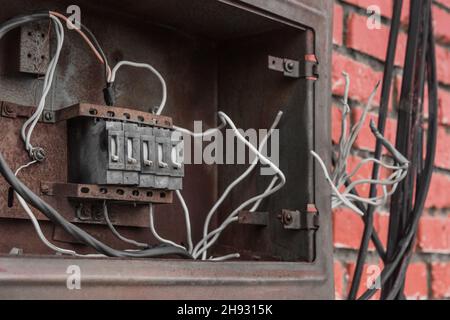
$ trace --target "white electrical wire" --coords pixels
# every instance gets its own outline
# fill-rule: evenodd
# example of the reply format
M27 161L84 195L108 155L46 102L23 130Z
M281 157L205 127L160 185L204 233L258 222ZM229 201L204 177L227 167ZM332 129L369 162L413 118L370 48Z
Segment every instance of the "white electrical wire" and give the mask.
M15 195L18 199L19 203L26 213L30 219L40 240L50 249L56 252L63 254L75 256L80 257L102 257L105 255L97 254L90 254L84 255L78 254L72 250L61 248L51 243L45 236L40 226L39 222L24 199L17 193L15 191ZM16 177L20 172L20 171L38 162L35 160L18 168L15 173Z
M209 136L224 128L226 123L230 124L238 139L248 146L257 156L249 169L231 185L217 203L217 207L222 203L224 199L231 190L236 185L250 173L259 161L263 164L268 165L278 174L282 181L276 188L274 186L279 177L274 178L264 193L258 196L252 198L243 203L239 208L232 212L219 228L208 234L207 226L204 240L205 246L198 254L202 253L206 256L206 251L215 241L219 237L221 232L231 223L237 221L236 213L247 206L253 203L252 211L256 210L264 198L272 194L281 188L284 184L286 180L284 174L268 159L242 136L229 117L222 112L219 112L219 117L222 122L220 126L208 130L202 133L195 133L183 128L174 126L175 130L189 135L195 138ZM52 15L49 16L55 24L57 40L57 47L55 55L50 62L45 76L42 96L37 108L33 115L24 123L21 132L22 139L24 140L26 149L32 157L35 149L31 143L31 137L37 123L41 117L44 110L47 96L52 86L56 68L60 55L64 39L64 29L60 21ZM135 67L148 69L156 75L162 84L162 100L156 114L160 115L165 107L167 96L167 87L164 79L161 75L155 68L148 64L128 61L121 61L112 69L109 81L111 83L115 82L116 74L120 67L125 65ZM48 247L57 252L76 256L89 257L93 257L104 256L99 254L79 255L75 251L57 247L48 241L45 237L39 225L38 221L23 198L16 194L20 203L30 218L40 238ZM188 250L192 253L194 249L193 247L189 212L181 194L178 190L176 193L182 205L185 216L188 241ZM153 211L152 205L150 205L150 228L154 236L160 241L181 248L186 249L184 247L159 236L155 229ZM212 261L222 261L239 257L239 253L235 253L221 257L211 258ZM116 236L118 233L110 222L105 210L105 217L109 226ZM141 246L145 245L120 236L121 239L135 245ZM277 126L282 113L280 111L272 128ZM273 130L264 138L264 143L260 145L260 150L266 142ZM18 169L17 173L24 168L37 161L33 161L28 164L23 166ZM206 241L213 236L215 237L209 242ZM212 215L216 209L210 212ZM210 225L209 222L204 225Z
M311 150L312 151L310 151L313 157L317 160L321 167L327 181L328 181L334 195L339 198L342 202L344 204L351 209L362 216L365 214L360 210L341 194L334 184L330 176L329 175L325 164L318 154Z
M365 215L355 204L356 202L377 207L385 205L390 197L396 190L398 185L407 175L409 163L395 148L390 142L383 137L377 129L373 121L370 121L370 127L376 139L379 139L384 147L392 154L395 164L391 165L375 158L371 157L361 160L351 172L347 174L347 164L351 149L365 122L379 83L372 92L360 118L356 124L352 127L347 138L347 117L349 113L348 96L350 80L347 74L343 73L346 85L344 93L341 128L342 132L339 141L339 152L333 173L329 174L325 164L318 154L313 151L310 152L319 164L327 181L332 189L332 209L344 205L361 215ZM394 171L387 178L381 179L377 177L376 179L369 178L352 181L349 185L343 188L344 184L356 175L364 164L375 163L389 170ZM382 195L369 198L355 195L350 192L356 188L356 186L363 185L379 185L382 189ZM392 186L388 192L388 186Z
M152 66L150 64L144 63L140 63L129 61L120 61L120 62L116 64L111 73L111 77L109 80L110 83L114 83L115 81L117 71L123 66L129 66L139 68L143 68L151 71L159 80L162 86L162 99L157 111L156 112L157 116L161 114L165 106L167 99L167 88L166 83L164 79L160 73Z
M209 224L213 216L217 210L220 205L221 205L228 195L233 189L236 186L248 176L253 170L256 166L260 158L256 157L255 158L245 172L243 173L229 185L221 196L210 210L207 215L204 224L203 237L206 237L208 233ZM277 126L284 112L279 111L271 127L268 132L264 137L259 146L258 153L262 151L266 144L268 139L271 135ZM262 198L259 202L255 203L255 206L258 207L262 200ZM202 258L206 259L207 252L204 252ZM227 122L225 117L220 117L223 122ZM234 132L238 132L236 129Z
M201 253L203 255L210 246L220 237L220 233L230 224L238 221L239 219L236 215L242 210L253 202L255 202L254 206L248 211L253 212L258 208L261 201L269 195L277 191L278 189L272 192L275 184L279 179L276 175L266 189L264 193L256 197L250 199L239 206L236 210L232 212L219 228L208 234L200 241L194 250L194 256L195 260ZM207 247L200 250L200 244L202 243ZM210 241L213 243L209 244L207 240L214 236L214 238ZM206 259L202 257L202 261ZM239 255L238 253L233 255ZM284 184L279 187L281 188Z
M246 145L251 151L258 156L254 159L257 161L261 161L261 163L269 166L279 176L272 179L274 180L280 178L281 182L275 188L270 186L276 182L273 181L267 190L263 193L244 202L228 216L228 218L222 223L220 227L205 235L201 241L195 246L193 253L194 258L196 258L201 254L204 261L206 258L207 249L218 239L222 231L231 223L237 221L236 215L242 210L252 203L256 202L258 203L256 207L259 205L258 201L267 197L279 190L285 183L286 179L282 171L272 162L268 159L248 141L242 135L236 127L232 120L223 112L219 112L219 116L223 118L233 130L237 138ZM274 123L276 127L282 114L283 113L279 112ZM252 171L247 169L247 171L237 179L239 181L248 172ZM272 132L274 128L272 125L270 132ZM224 196L219 200L223 201ZM269 138L267 134L265 138ZM208 241L212 236L212 240Z
M194 258L196 258L214 244L220 236L221 232L229 225L234 222L238 221L238 216L239 212L243 210L250 205L260 199L266 198L276 192L284 186L286 180L282 179L282 181L268 192L267 191L244 202L230 214L226 220L221 224L221 226L212 231L198 243L194 249L193 254ZM210 240L208 239L213 238Z
M149 206L149 215L150 225L150 229L153 235L157 240L161 242L181 249L186 250L186 248L185 247L174 242L170 240L164 238L159 235L155 229L154 220L153 204L150 203Z
M176 194L182 206L185 217L185 219L187 234L188 252L192 254L193 249L193 245L191 227L189 210L181 193L179 190L176 190Z
M179 200L183 210L185 218L187 238L188 247L187 251L192 254L193 246L190 217L189 211L184 199L180 191L176 190L175 192ZM168 244L174 245L177 247L182 248L186 250L183 246L177 244L172 241L162 238L157 232L154 223L154 217L153 208L150 203L149 213L150 221L150 229L155 238L161 242Z
M135 241L136 240L129 239L121 235L114 226L110 220L109 216L108 211L106 200L105 200L103 205L104 207L104 217L107 224L112 233L119 239L126 243L131 244L137 247L142 248L148 248L149 246L148 244Z
M21 133L22 140L24 141L26 150L27 150L32 158L35 158L33 152L35 149L31 144L30 140L35 127L40 118L45 107L46 101L47 96L52 86L53 81L56 68L60 55L64 40L64 29L59 19L51 15L49 16L53 21L55 25L55 29L57 38L57 46L56 51L54 56L50 62L45 77L44 81L43 92L40 101L36 110L32 116L25 122L22 128Z
M221 123L218 127L209 129L203 132L193 132L187 129L173 125L173 127L175 130L190 136L194 138L199 138L208 137L220 131L224 128L226 127L226 122L221 117Z
M207 260L214 261L225 261L227 260L240 258L240 254L238 253L232 253L234 254L229 254L224 256L216 257L211 257Z

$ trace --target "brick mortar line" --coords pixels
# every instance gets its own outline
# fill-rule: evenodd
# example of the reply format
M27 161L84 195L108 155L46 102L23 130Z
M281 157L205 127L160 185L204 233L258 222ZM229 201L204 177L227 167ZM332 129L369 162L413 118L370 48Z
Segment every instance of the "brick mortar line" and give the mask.
M433 1L433 5L439 8L448 13L450 13L450 7L448 7L441 3L435 0Z
M338 53L358 63L365 65L376 71L382 71L384 67L384 61L363 52L347 47L347 36L349 31L348 24L350 14L354 12L359 15L367 16L364 9L354 5L340 1L334 2L342 7L343 13L342 30L343 28L342 41L342 46L333 44L333 54ZM424 263L426 267L427 285L427 299L433 298L431 267L433 263L450 263L450 253L438 253L415 251L412 257L412 263ZM340 263L345 276L339 281L342 281L342 292L339 292L344 298L348 290L349 281L348 276L347 263L355 263L357 255L357 249L338 248L334 248L334 260ZM448 218L450 208L438 209L429 208L425 210L426 214L437 217ZM396 98L392 103L392 108L389 113L389 118L396 119L396 112L398 105ZM365 104L357 100L349 100L350 107L362 108ZM450 169L435 167L433 172L450 175ZM450 85L439 81L439 89L444 91L450 93ZM435 1L432 4L450 14L450 8ZM352 154L370 154L371 150L365 150L352 148ZM450 50L450 43L446 43L442 41L437 41L436 44L440 47L446 50ZM336 95L332 95L332 102L337 105L340 105L342 96ZM403 68L396 66L394 70L394 77L402 76ZM390 26L390 18L382 17L382 23L387 26ZM378 255L374 252L369 252L369 261L373 261ZM396 94L399 95L400 88L394 87L393 100ZM450 128L450 124L439 124L439 126L448 129ZM408 30L402 29L403 32Z
M350 13L355 13L362 16L368 17L364 9L352 4L340 2L334 2L341 6L343 10L343 19L344 19L342 27L343 27L343 47L346 47L347 40L348 24ZM450 42L445 42L437 38L436 43L437 45L450 51ZM385 27L390 27L391 18L387 18L381 15L381 22ZM450 8L446 8L444 5L436 3L432 4L439 8L444 10L445 12L450 14ZM407 27L404 25L400 25L400 31L406 35L407 35L408 31Z

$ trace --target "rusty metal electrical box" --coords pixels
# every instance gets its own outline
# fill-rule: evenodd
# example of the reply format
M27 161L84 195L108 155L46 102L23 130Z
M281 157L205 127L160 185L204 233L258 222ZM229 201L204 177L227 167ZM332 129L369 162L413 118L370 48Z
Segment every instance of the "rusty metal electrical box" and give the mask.
M207 165L185 162L188 155L195 157L196 148L203 148L207 141L189 143L175 133L179 127L193 129L195 120L203 120L204 130L220 126L218 112L222 111L231 117L239 128L269 128L278 112L283 112L279 125L279 167L287 178L283 188L258 203L258 210L243 208L207 253L213 257L239 253L239 257L230 261L166 258L86 258L57 256L38 239L33 226L7 182L0 176L0 267L7 272L0 279L0 296L76 298L77 293L69 292L55 280L71 264L80 265L87 279L83 286L83 297L124 298L261 298L272 299L331 298L333 294L330 192L314 165L310 150L315 150L328 164L330 145L330 75L332 2L325 0L223 0L75 1L81 11L81 22L95 34L111 66L123 60L148 62L158 69L167 82L167 101L163 115L154 114L154 106L159 104L161 87L156 77L141 69L122 69L114 82L115 104L108 107L104 100L104 68L75 31L67 31L52 85L41 117L34 130L32 142L42 148L43 161L21 171L18 176L28 188L59 212L63 218L114 248L125 250L130 246L111 234L102 207L108 203L111 223L123 234L140 242L154 244L159 241L149 230L150 225L176 244L187 248L183 207L178 197L181 192L189 209L193 240L195 244L203 238L203 221L220 196L247 168L248 164L228 165L220 162ZM13 170L30 160L22 142L20 128L36 109L46 79L42 78L57 45L53 28L40 24L2 37L0 45L0 150ZM218 228L232 211L254 195L264 193L272 179L271 175L250 174L222 204L210 222L211 228ZM17 0L12 3L3 0L0 22L27 12L51 11L64 13L73 2L44 0L34 1ZM92 253L92 249L46 216L32 209L50 242L82 254ZM43 273L37 284L29 265ZM32 66L24 50L41 59ZM135 280L125 284L119 276ZM264 164L259 164L257 170L264 170ZM149 205L155 212L149 215ZM8 287L2 284L8 278Z

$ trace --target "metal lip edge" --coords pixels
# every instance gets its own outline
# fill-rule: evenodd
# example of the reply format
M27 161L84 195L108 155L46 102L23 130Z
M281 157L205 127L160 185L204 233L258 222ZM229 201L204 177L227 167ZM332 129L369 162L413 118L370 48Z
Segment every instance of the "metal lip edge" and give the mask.
M291 284L308 282L326 281L327 277L322 267L314 263L294 262L225 262L218 264L214 262L193 261L174 259L152 259L104 258L80 258L57 256L24 255L20 256L0 255L0 284L22 280L33 282L58 281L67 277L64 266L79 263L80 267L95 270L102 269L103 273L96 271L92 272L84 277L88 282L94 281L100 283L108 282L112 279L118 282L130 283L130 281L138 283L147 282L153 284L174 283L178 284L195 282L214 285L220 283L224 284L245 283L253 284L276 283L287 283ZM39 274L34 280L27 277L28 267L23 267L26 260L35 267L39 266L43 270L42 264L48 263L50 272ZM60 276L55 276L49 273L59 266L63 268ZM5 268L10 266L13 271L9 273Z
M268 10L268 8L264 8L251 1L233 0L218 0L218 1L227 5L233 6L240 9L248 11L263 17L279 23L305 31L312 28L307 26L299 20L297 19ZM302 10L308 11L308 13L312 14L318 19L326 19L327 16L326 13L315 8L298 2L293 3L285 2L280 3L288 9L288 6L297 5Z

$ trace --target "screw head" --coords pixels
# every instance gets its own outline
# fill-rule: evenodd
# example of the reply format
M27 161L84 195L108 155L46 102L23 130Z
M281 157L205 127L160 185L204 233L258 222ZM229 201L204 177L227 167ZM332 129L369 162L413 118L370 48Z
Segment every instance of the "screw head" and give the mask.
M47 185L42 185L41 188L41 192L44 194L48 194L50 190L50 187Z
M285 219L286 223L290 224L288 223L292 222L292 215L289 213L285 215Z
M289 72L292 72L294 68L294 62L290 61L289 61L285 63L285 70Z
M10 114L13 113L13 109L11 105L7 104L5 104L4 111L6 114Z
M44 119L48 121L52 120L53 116L51 113L52 112L46 112L44 116L46 118Z

